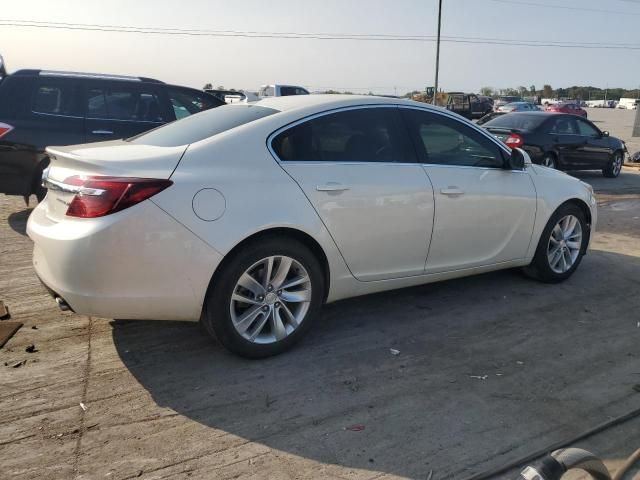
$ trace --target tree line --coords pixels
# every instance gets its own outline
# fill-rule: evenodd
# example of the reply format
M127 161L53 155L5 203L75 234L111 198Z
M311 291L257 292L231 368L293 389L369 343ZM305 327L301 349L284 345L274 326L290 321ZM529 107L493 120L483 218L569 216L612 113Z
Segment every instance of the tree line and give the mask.
M623 97L628 98L640 98L640 89L606 88L606 89L590 86L576 86L555 89L550 85L546 84L539 91L533 84L528 88L524 86L520 86L516 88L508 88L498 89L491 87L482 87L479 94L494 97L502 95L525 96L539 96L543 98L568 98L584 100L584 101L605 99L618 100Z

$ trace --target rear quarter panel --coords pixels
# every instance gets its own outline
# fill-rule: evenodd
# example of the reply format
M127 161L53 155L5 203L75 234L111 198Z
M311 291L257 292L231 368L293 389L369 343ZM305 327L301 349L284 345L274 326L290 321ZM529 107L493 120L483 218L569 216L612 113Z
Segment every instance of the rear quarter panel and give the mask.
M328 298L331 302L334 291L348 289L350 282L355 281L329 233L301 189L278 164L267 149L266 140L269 135L285 122L259 121L254 122L191 145L187 150L171 178L175 182L172 187L153 197L152 201L223 255L227 255L239 243L254 234L276 228L291 228L307 234L317 241L327 257L331 274L331 285ZM204 189L216 190L225 199L211 206L212 212L199 211L200 217L194 212L194 196ZM208 216L216 220L202 220Z

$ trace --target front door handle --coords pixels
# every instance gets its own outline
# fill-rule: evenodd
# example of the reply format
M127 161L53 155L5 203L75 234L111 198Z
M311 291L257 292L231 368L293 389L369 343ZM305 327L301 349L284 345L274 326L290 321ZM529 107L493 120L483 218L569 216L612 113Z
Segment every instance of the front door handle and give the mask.
M93 129L92 134L99 135L112 135L113 133L113 131L105 130L94 130Z
M349 186L338 183L333 182L329 182L329 183L322 185L317 185L316 188L317 191L326 192L340 192L349 190L350 188Z
M450 186L446 188L443 188L440 190L441 194L449 196L460 196L464 194L464 191L457 187L453 186Z

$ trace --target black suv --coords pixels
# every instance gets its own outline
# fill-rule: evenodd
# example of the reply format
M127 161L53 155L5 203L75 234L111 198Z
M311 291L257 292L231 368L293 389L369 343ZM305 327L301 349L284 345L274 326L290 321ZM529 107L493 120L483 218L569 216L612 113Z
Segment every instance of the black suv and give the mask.
M21 70L0 79L0 193L28 197L33 193L41 200L46 192L40 184L42 172L49 163L44 148L50 145L71 145L131 137L145 131L192 114L225 104L217 98L200 90L170 85L150 78L34 70Z

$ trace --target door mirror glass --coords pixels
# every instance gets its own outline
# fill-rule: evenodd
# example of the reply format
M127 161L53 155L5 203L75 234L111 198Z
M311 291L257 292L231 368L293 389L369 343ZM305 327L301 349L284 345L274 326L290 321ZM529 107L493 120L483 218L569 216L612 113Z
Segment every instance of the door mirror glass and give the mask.
M518 148L511 149L511 154L506 163L506 168L512 170L523 170L525 167L525 158L524 154L522 150Z

